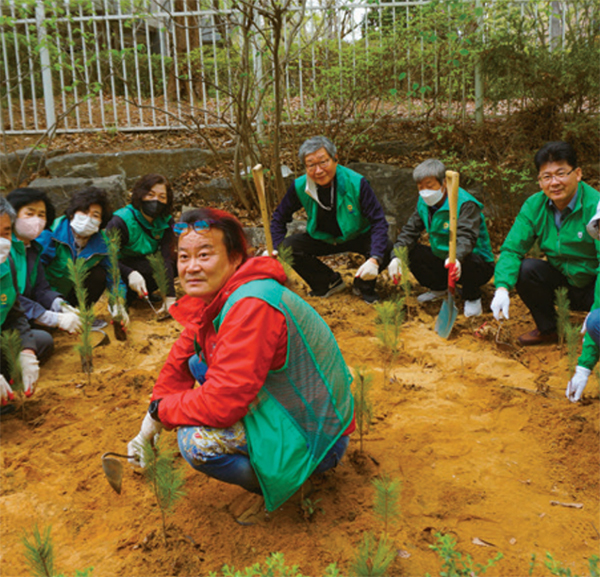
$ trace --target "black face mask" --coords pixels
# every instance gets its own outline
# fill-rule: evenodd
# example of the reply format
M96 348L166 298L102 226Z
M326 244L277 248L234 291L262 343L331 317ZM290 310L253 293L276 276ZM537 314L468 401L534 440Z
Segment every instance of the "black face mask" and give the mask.
M151 218L155 218L162 214L166 207L166 204L156 200L149 201L141 201L141 209L143 213Z

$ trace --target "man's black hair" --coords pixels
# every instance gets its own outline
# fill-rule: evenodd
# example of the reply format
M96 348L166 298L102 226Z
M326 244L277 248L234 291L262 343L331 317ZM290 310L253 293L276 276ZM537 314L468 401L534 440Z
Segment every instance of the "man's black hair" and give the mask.
M569 143L562 141L555 141L545 144L536 154L534 160L538 172L540 171L541 167L550 162L556 162L565 161L573 168L578 168L576 152Z

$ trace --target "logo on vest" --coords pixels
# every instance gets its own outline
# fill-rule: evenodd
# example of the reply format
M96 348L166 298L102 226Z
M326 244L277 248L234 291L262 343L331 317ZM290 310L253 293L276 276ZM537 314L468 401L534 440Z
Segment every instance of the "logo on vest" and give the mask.
M443 225L443 229L445 230L449 229L449 222L445 222Z
M354 212L354 208L352 204L348 204L347 207L348 211L351 213L353 213Z
M0 296L0 304L2 305L6 305L8 301L8 297L7 294L3 293Z
M578 238L581 239L583 238L583 233L581 232L578 233Z

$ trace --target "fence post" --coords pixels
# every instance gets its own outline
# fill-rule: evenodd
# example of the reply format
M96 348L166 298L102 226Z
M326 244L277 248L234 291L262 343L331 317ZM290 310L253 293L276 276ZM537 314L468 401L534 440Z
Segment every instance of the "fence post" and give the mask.
M483 124L484 115L483 112L483 92L482 71L481 58L478 56L475 66L474 74L475 104L475 120L477 125ZM482 31L483 27L483 19L482 15L477 15L478 31L481 40L483 41L483 35ZM475 7L477 8L481 8L481 0L476 0Z
M52 131L56 130L56 120L51 69L50 56L47 44L47 33L45 25L45 13L43 0L36 0L36 22L38 41L40 49L41 68L46 122L46 131Z

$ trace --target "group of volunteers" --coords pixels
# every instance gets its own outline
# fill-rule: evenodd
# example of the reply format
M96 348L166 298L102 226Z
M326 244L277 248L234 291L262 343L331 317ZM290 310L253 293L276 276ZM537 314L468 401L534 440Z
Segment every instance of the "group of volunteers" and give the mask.
M120 264L128 299L151 296L156 287L146 256L160 250L172 271L167 309L183 328L159 374L140 431L127 445L131 462L144 467L144 446L155 441L162 430L176 429L181 454L194 469L216 479L245 488L244 499L230 508L238 523L251 524L304 488L311 475L333 469L344 455L355 426L350 374L330 328L306 301L286 287L285 269L275 257L250 257L242 225L236 217L224 211L206 207L185 211L176 224L171 217L173 196L169 181L158 175L146 175L133 187L131 204L111 214L105 193L92 187L74 195L64 216L52 223L54 212L44 193L21 188L0 201L2 298L2 328L17 327L23 338L22 366L27 391L32 392L40 363L52 352L52 337L39 326L75 331L79 326L72 285L65 271L68 259L85 258L90 270L88 297L93 303L111 283L103 228L119 230L122 241ZM482 315L482 287L494 276L496 290L490 307L496 319L509 318L510 293L514 288L533 316L537 328L518 338L523 346L556 342L555 289L566 286L573 310L591 311L586 320L587 331L576 371L566 389L569 400L579 401L598 356L600 293L598 286L600 193L584 183L574 150L567 142L549 142L534 156L541 190L526 200L495 261L481 202L465 190L459 188L456 264L449 267L449 207L445 165L432 158L416 166L413 175L419 192L416 208L394 242L390 241L384 211L367 179L339 163L335 145L322 135L305 140L298 152L306 173L293 181L269 223L275 247L290 247L295 270L310 286L309 296L326 298L347 288L342 276L318 258L350 251L366 257L352 279L352 292L368 303L377 302L376 280L384 269L394 281L411 272L426 290L417 300L421 303L439 298L447 291L449 273L461 288L465 317ZM287 225L299 209L306 210L306 231L287 236ZM407 247L409 271L393 253L394 247ZM173 277L177 273L184 296L175 301ZM536 241L546 259L526 256ZM10 399L10 384L2 377L2 401Z
M69 262L82 261L87 275L84 282L86 293L86 306L91 306L98 301L106 289L115 287L110 272L106 231L118 229L121 246L119 265L121 281L117 289L129 304L134 297L155 298L152 293L157 287L147 256L161 250L169 278L169 294L163 306L165 310L175 301L174 275L175 261L172 208L173 194L168 180L161 175L150 174L141 178L133 187L131 203L113 213L106 191L93 187L83 188L72 195L63 216L55 219L55 209L45 192L31 188L19 188L0 198L0 323L2 332L15 329L20 335L22 350L19 358L25 396L32 395L39 375L39 366L51 356L54 348L53 331L60 329L73 334L81 330L80 312L73 279L69 271ZM0 393L3 413L13 409L9 403L14 397L8 371L9 362L2 362L0 378ZM119 316L125 326L130 322L125 304L117 304L109 311L113 317ZM108 323L96 318L92 329L101 329Z

